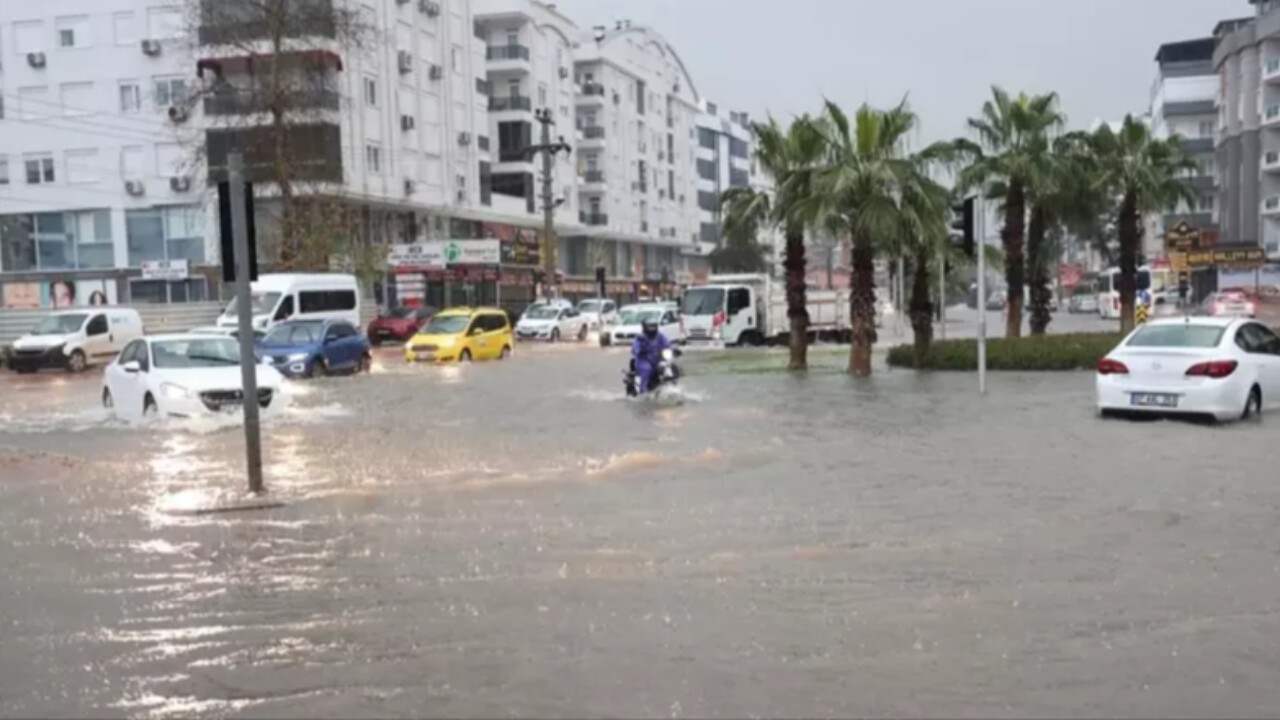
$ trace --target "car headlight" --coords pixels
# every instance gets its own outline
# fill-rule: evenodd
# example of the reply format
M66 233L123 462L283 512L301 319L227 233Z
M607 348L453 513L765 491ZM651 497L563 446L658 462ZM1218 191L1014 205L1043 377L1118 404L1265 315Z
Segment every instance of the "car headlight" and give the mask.
M163 383L160 388L163 396L169 399L178 400L190 398L190 391L182 386L169 383Z
M287 362L300 362L304 361L309 357L309 353L294 353L287 356Z

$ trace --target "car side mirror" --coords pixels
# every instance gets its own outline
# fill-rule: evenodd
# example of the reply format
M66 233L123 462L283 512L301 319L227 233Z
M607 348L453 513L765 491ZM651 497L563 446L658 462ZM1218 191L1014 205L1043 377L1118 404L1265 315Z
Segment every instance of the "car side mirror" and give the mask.
M135 374L141 371L141 364L137 361L127 361L120 366L125 373Z

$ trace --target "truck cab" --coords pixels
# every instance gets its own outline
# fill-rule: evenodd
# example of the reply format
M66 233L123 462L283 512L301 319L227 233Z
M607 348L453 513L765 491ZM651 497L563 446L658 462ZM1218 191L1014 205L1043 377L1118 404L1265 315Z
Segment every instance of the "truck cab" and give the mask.
M757 288L753 285L726 282L721 284L715 284L693 287L685 292L681 307L687 340L691 344L721 344L725 345L756 344L763 341L762 320L763 305Z

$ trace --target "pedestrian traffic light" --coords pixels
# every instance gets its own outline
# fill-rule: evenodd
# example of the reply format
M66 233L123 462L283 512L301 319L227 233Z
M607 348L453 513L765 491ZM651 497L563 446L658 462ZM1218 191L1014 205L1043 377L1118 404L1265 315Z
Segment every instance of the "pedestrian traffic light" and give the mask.
M969 197L951 207L952 219L950 225L952 243L969 257L974 257L976 244L975 237L975 213L976 197Z

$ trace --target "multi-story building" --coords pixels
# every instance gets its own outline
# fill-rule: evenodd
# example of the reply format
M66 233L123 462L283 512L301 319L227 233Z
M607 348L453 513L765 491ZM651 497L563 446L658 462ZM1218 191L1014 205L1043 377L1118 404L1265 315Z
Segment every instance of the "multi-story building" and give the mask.
M669 43L654 30L624 22L609 30L598 28L575 51L575 78L578 84L577 119L581 132L576 153L581 180L578 189L582 234L562 241L567 272L585 275L593 266L604 265L613 276L651 281L673 280L689 260L681 251L691 249L698 239L699 217L694 146L700 98L684 63Z
M1183 203L1172 212L1159 214L1149 220L1144 238L1144 254L1150 259L1163 254L1162 238L1164 231L1184 221L1198 229L1206 236L1216 236L1218 232L1218 215L1216 206L1214 141L1217 118L1215 107L1217 76L1213 69L1212 60L1215 40L1209 37L1161 45L1156 55L1158 74L1152 86L1149 115L1153 134L1159 138L1181 136L1184 150L1200 167L1187 178L1187 184L1198 193L1196 203Z
M1216 44L1212 60L1218 79L1217 103L1219 136L1216 147L1221 235L1223 242L1261 242L1271 257L1280 256L1280 4L1270 0L1249 0L1255 7L1254 17L1220 22L1214 32Z

